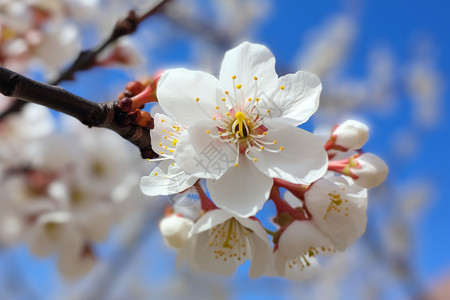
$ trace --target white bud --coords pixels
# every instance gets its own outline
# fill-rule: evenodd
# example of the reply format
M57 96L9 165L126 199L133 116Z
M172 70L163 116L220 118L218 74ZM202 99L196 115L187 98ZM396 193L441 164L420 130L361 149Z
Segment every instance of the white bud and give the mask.
M182 247L188 238L188 234L194 224L192 220L185 218L175 214L166 217L160 222L159 227L165 241L167 245L173 248L178 249Z
M382 183L385 179L388 173L388 167L382 159L375 155L371 153L365 153L357 157L357 162L361 165L355 168L351 168L351 173L357 176L357 178L354 178L355 183L363 187L368 188L372 188Z
M333 136L336 138L335 143L338 147L339 146L343 147L349 150L354 150L361 149L368 139L368 132L369 130L367 126L360 122L352 120L347 120L342 124L337 127L333 132Z

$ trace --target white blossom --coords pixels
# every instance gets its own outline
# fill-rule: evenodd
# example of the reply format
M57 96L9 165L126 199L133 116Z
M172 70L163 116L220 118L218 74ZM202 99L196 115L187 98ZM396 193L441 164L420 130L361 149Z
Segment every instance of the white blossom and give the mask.
M220 207L242 216L249 216L255 214L268 198L272 183L272 178L280 178L290 182L308 184L320 178L326 171L327 157L321 143L310 133L296 127L306 121L317 110L321 85L319 79L314 75L301 71L278 78L274 68L275 58L265 46L244 43L225 54L220 74L219 80L206 73L181 69L167 70L158 81L157 95L160 105L166 114L187 127L177 139L177 150L173 156L176 162L185 172L201 178L207 178L207 186L214 202ZM212 163L210 154L221 158Z
M365 232L367 218L366 214L367 204L367 190L357 185L350 178L339 176L326 179L320 179L313 184L305 194L305 202L309 212L312 216L312 222L324 233L332 240L334 248L340 251L343 251Z
M271 251L271 247L266 233L258 220L243 218L231 214L224 210L216 209L208 212L201 217L194 225L189 233L189 237L184 246L179 253L179 262L186 260L192 267L215 273L226 275L230 275L235 272L236 268L247 260L251 260L250 277L254 278L262 275L266 268L267 261Z

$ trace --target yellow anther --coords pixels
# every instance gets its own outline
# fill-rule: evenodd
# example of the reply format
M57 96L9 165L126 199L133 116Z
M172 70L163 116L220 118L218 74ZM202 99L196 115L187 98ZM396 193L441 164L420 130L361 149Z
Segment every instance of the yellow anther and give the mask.
M252 101L252 98L249 98L248 100L249 102Z
M155 176L157 176L159 174L155 172L154 175Z
M263 135L266 136L267 134L267 132L263 132Z
M168 146L164 146L165 149L168 149Z
M174 166L174 163L171 163L171 166Z
M240 84L239 84L235 86L237 87L235 88L239 89L243 86Z
M163 155L165 153L161 151L160 154Z
M270 113L272 111L268 110L267 109L267 113Z
M164 139L167 139L167 136L164 136Z
M228 95L230 93L227 91L225 91L225 94Z
M255 80L259 79L255 76L252 78Z
M238 163L237 163L233 166L238 167Z
M209 134L210 132L210 130L206 130L206 133Z
M257 103L258 102L260 101L260 98L257 98L255 99Z
M216 109L219 109L219 106L216 106Z
M171 136L174 134L172 133L168 134Z
M161 122L165 122L165 119L161 119Z
M159 143L159 146L162 146L162 143Z
M172 141L172 145L175 147L178 141L179 140L175 139Z
M274 139L273 144L276 144L278 142L275 140Z
M213 120L216 120L216 117L213 117Z
M220 100L225 101L226 101L226 98L223 98Z
M228 116L230 116L230 113L228 112L225 114Z
M260 149L263 150L266 148L263 146L261 146Z
M284 147L280 147L280 150L283 151L284 149Z
M282 84L280 87L281 90L284 90L285 88Z
M236 79L236 75L234 75L233 74L232 79Z
M257 158L254 158L253 161L256 162L257 160Z
M199 98L196 98L196 102L200 101L199 100Z

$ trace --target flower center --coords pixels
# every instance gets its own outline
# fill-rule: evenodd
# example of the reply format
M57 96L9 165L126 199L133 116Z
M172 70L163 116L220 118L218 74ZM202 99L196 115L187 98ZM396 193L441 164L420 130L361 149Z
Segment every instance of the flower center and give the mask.
M236 219L232 218L225 222L211 228L209 232L209 246L214 249L213 252L215 259L224 261L231 260L244 261L248 254L247 247L248 243L247 239L248 239L249 230L241 225Z
M245 138L249 136L250 131L245 119L246 117L244 113L240 111L236 112L235 117L236 119L232 125L232 132L237 136L239 136L239 138Z

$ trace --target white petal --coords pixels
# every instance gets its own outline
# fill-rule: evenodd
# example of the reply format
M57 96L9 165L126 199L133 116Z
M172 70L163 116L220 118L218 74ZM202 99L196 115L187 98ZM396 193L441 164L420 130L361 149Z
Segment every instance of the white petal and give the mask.
M199 120L211 120L215 112L217 88L218 81L214 76L200 71L192 71L184 69L172 69L165 72L158 81L157 94L158 101L164 112L175 120L188 127ZM196 101L197 97L200 100Z
M354 175L358 176L360 178L355 179L355 183L363 187L367 188L371 188L375 187L379 185L386 179L388 172L388 167L386 163L382 159L375 155L371 153L365 153L358 157L357 156L357 160L360 164L362 168L352 168L351 171Z
M250 156L257 159L255 163L259 170L268 176L274 178L279 178L290 182L302 184L308 184L322 177L326 173L328 160L326 153L319 139L312 134L306 131L293 126L287 126L267 131L266 136L263 141L270 142L276 141L277 143L273 145L267 145L266 148L270 149L279 150L281 146L285 150L274 153L265 150L259 151L257 147L252 147L249 152Z
M264 273L267 268L267 263L272 252L272 248L268 238L267 234L259 221L247 218L242 218L236 217L237 220L244 226L248 228L252 231L255 236L250 240L252 244L251 246L252 252L252 263L250 268L249 273L250 278L256 278L260 276Z
M168 217L163 218L159 225L160 230L167 245L173 248L178 249L184 245L188 238L188 234L194 224L192 220L179 216L174 214Z
M274 91L270 92L264 97L261 98L261 107L263 107L270 110L272 118L279 118L283 121L296 126L306 122L317 109L319 105L319 97L321 92L322 86L318 77L305 71L298 71L297 73L285 75L278 80L278 85ZM280 88L282 85L283 89Z
M268 264L268 268L265 274L269 276L281 276L291 280L295 280L300 281L309 279L313 277L318 273L319 269L319 265L317 259L314 257L297 257L291 260L287 259L285 255L281 254L278 250L272 255Z
M234 91L237 84L243 85L241 89L237 91L237 98L245 99L249 97L258 97L263 92L271 91L277 84L278 77L275 71L275 59L272 53L264 46L245 42L237 47L227 52L222 63L220 74L220 84L223 89L229 92L234 98ZM255 82L259 92L255 96ZM237 77L233 81L233 76ZM257 80L253 79L257 76ZM238 96L242 93L241 97Z
M197 234L204 231L208 230L217 225L223 223L234 216L231 213L224 210L216 209L209 211L205 214L198 220L195 223L192 229L190 234L193 235Z
M353 120L348 120L341 124L333 131L332 135L336 137L336 142L335 140L336 145L341 146L347 149L352 150L356 150L362 148L367 141L369 136L369 128L364 124L360 122Z
M148 176L141 177L140 187L142 192L147 195L151 196L176 194L185 190L193 185L198 179L197 177L185 173L180 167L176 165L173 159L163 160Z
M321 247L327 247L331 245L331 240L315 226L313 222L309 221L293 221L281 235L278 244L278 251L289 259L292 259L304 254L312 248L315 248L319 251Z
M179 123L173 120L169 117L163 114L157 113L154 118L154 128L150 131L152 147L153 150L160 155L166 157L173 157L173 152L169 151L169 149L176 149L177 140L182 131L184 131L184 127Z
M212 137L206 133L208 129L211 134L218 135L218 130L214 125L208 124L203 125L194 125L180 135L180 139L177 144L177 151L173 154L177 165L181 167L184 171L192 175L203 178L212 178L216 179L221 177L229 167L233 166L237 157L235 146L221 141L217 138Z
M245 157L241 157L238 167L231 167L219 180L207 180L207 186L213 201L218 207L229 211L239 216L246 217L255 215L262 207L269 196L273 182L271 178L262 173Z

